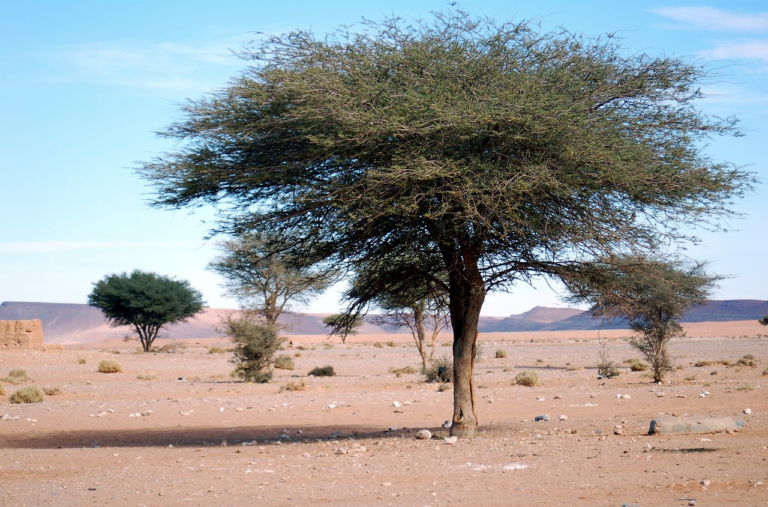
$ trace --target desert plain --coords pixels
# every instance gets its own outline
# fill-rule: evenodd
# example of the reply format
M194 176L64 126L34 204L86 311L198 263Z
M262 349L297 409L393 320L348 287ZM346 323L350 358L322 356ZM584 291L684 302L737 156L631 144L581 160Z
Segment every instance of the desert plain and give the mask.
M409 335L364 335L352 337L344 344L318 336L291 336L283 352L294 359L294 370L277 369L271 383L255 384L232 379L228 353L208 353L211 347L229 347L222 338L159 341L158 346L178 344L171 353L136 353L137 344L115 340L65 345L63 350L0 351L0 378L19 367L27 371L29 381L4 387L7 396L0 397L0 506L144 505L397 506L483 505L644 506L768 506L768 360L768 331L754 321L686 324L687 336L670 344L677 366L664 384L654 384L645 372L632 372L623 360L641 357L628 345L629 330L480 334L483 354L475 369L475 397L481 432L477 438L448 443L444 423L452 417L452 389L425 381L420 373L391 373L390 368L420 367L418 354ZM732 416L741 427L730 433L648 436L649 422L661 415ZM10 404L7 395L25 385L61 388L62 393L37 404ZM602 347L621 369L619 377L599 380L596 365ZM532 388L513 384L516 373L536 371L541 385ZM123 373L97 373L100 360L119 361ZM311 368L332 364L336 377L308 377ZM434 356L449 356L449 335L439 336ZM746 355L754 356L755 367L737 363ZM416 439L422 429L429 429L433 438ZM550 415L549 421L535 421L539 415ZM506 352L505 358L495 358L497 349Z

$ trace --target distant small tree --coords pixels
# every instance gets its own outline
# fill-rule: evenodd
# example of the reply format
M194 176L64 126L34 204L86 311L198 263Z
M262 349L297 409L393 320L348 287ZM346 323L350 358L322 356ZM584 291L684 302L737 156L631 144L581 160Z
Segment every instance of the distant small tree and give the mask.
M236 375L248 381L261 382L267 382L271 380L275 354L286 338L279 336L279 331L277 327L263 320L260 316L252 312L244 312L240 316L228 315L223 319L217 330L231 338L235 346L231 362L236 366L235 371Z
M333 314L324 318L323 321L326 327L330 329L330 335L339 335L342 340L342 343L345 343L348 336L357 334L357 329L363 325L363 319L361 316L357 316L352 320L343 317L346 317L341 314Z
M662 381L665 374L672 369L672 359L668 352L667 345L672 338L685 335L678 319L691 308L707 300L720 277L707 274L705 270L706 264L700 262L690 263L680 260L662 260L631 256L624 256L605 260L582 271L581 276L566 283L574 296L567 298L572 302L586 302L591 305L593 316L609 318L627 318L630 328L637 334L631 338L631 345L643 354L650 365L656 382Z
M94 284L94 289L88 297L88 305L101 309L112 327L129 326L137 333L144 352L149 352L161 329L168 325L183 322L203 310L203 302L201 293L191 287L187 281L174 279L154 273L135 270L130 275L125 273L108 275L102 280Z
M763 318L758 320L759 323L763 325L768 325L768 316L764 316Z
M268 235L243 234L234 238L217 243L221 254L208 264L208 268L225 278L224 288L240 302L241 307L256 312L270 325L276 325L281 314L293 304L305 304L313 297L321 293L338 279L337 273L329 270L293 266L290 256L281 251L279 245L275 244L276 239Z

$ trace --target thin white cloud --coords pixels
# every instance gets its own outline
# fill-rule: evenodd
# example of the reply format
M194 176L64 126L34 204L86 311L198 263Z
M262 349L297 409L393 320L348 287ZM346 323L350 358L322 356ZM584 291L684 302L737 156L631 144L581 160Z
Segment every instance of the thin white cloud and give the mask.
M224 41L219 43L196 46L191 44L126 42L118 43L96 42L71 45L36 53L35 57L55 61L59 70L48 78L56 82L63 82L121 86L153 89L194 91L207 90L222 83L220 79L231 75L234 70L243 66L243 62L233 55L229 48L237 49L243 44L233 41Z
M84 241L46 241L24 242L10 242L0 243L0 254L20 254L49 253L79 250L129 249L154 248L196 248L197 245L186 242L141 242L119 241L106 241L86 240Z
M729 59L738 60L760 60L768 63L768 41L752 40L754 41L732 42L723 43L710 50L703 52L702 56L712 59L725 60Z
M689 26L717 31L752 32L768 31L768 12L756 13L735 13L711 7L699 6L695 7L663 7L650 10L661 16Z

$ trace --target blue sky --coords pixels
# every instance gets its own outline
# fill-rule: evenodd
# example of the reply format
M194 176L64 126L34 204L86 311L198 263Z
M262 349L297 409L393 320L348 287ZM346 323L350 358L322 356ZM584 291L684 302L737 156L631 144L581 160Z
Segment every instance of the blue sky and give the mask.
M28 1L0 0L0 301L85 302L93 283L108 273L144 269L189 280L213 307L235 307L235 303L222 295L218 277L204 268L216 253L214 242L203 239L215 215L211 209L172 212L150 208L151 189L132 172L135 165L175 146L153 135L178 117L178 104L222 86L245 65L233 55L258 32L279 33L299 27L321 33L343 24L395 14L407 18L419 18L450 7L445 1L222 1L176 0ZM510 1L478 0L460 2L461 7L474 14L510 20L538 19L545 29L559 26L592 35L618 32L630 52L687 56L722 72L718 81L704 87L703 111L720 116L738 115L745 138L713 140L707 151L714 158L750 168L765 182L768 177L768 1L659 2L655 1ZM721 284L717 299L768 299L768 187L764 184L734 207L747 217L730 223L735 232L712 234L701 231L702 244L688 250L690 256L711 261L712 271L733 276ZM506 315L527 310L536 305L563 306L556 292L543 283L536 287L521 286L511 294L489 295L483 314ZM331 291L308 306L307 311L330 312L338 310L338 291Z

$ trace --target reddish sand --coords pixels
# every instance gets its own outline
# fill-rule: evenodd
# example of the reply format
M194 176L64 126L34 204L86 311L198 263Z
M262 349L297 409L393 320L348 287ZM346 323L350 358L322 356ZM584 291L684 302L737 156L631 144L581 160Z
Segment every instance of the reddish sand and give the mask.
M483 358L476 368L476 402L482 429L478 438L447 445L442 425L452 414L452 391L440 392L438 383L425 383L421 374L389 374L389 367L419 366L418 354L407 335L352 336L345 345L316 336L292 336L293 345L285 350L296 362L295 370L278 370L271 384L248 384L230 379L229 354L208 354L207 346L229 344L221 339L186 340L187 348L170 354L134 354L136 344L115 340L52 351L0 352L0 378L14 368L25 368L32 381L4 387L7 395L24 385L59 386L65 391L38 404L10 405L6 396L0 400L0 432L0 505L286 505L482 505L495 506L518 505L688 505L693 498L697 506L764 505L768 504L768 374L768 332L754 322L688 324L688 337L672 343L671 350L681 368L671 373L667 385L653 385L645 374L623 367L619 378L599 381L594 368L601 345L616 362L639 356L625 341L628 331L594 332L512 333L481 335ZM647 436L649 422L659 414L731 416L745 424L735 434ZM732 360L753 354L758 366L694 366L698 361ZM532 388L511 385L516 372L536 371L543 385ZM95 370L103 358L121 362L124 373L102 375ZM306 377L311 367L333 364L336 377ZM448 336L441 336L435 355L449 355ZM439 438L415 440L416 431L428 428ZM550 414L549 422L534 422L535 415ZM495 359L495 350L505 350L507 358ZM304 383L303 391L284 389Z

